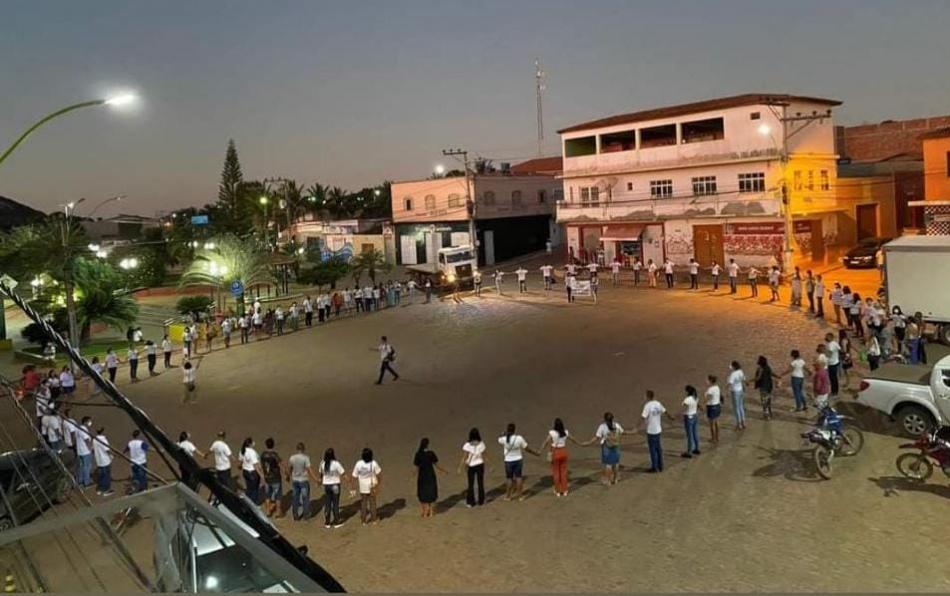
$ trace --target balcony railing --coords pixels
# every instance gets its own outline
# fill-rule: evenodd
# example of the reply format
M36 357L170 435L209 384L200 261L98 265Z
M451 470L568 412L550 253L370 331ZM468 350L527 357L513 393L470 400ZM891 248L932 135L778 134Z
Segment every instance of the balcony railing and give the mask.
M781 215L781 201L764 193L730 193L721 195L672 198L638 199L607 202L603 201L596 204L563 201L557 204L557 223L566 223L590 221L655 221L682 218L703 218L777 216Z
M599 154L565 158L563 177L604 175L694 166L716 163L754 161L779 158L780 152L774 148L754 148L741 150L727 146L724 141L714 141L709 143L686 144L658 147L638 151L604 152ZM714 151L704 145L723 143Z

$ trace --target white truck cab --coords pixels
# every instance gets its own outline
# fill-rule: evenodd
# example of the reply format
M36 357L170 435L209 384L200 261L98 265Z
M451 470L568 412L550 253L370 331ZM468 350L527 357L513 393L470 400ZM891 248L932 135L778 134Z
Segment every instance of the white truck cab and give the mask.
M864 405L882 412L897 421L905 434L916 437L932 428L950 424L950 356L945 356L932 367L887 363L872 373L862 381L857 401Z

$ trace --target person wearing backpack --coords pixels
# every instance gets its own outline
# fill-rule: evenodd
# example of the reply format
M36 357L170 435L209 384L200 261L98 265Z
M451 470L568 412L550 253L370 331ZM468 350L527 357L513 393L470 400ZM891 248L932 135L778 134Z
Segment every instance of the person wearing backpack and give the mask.
M393 381L399 380L399 376L391 366L394 361L396 356L394 347L388 341L387 336L381 336L381 342L376 349L379 352L381 364L380 365L379 376L376 384L381 386L385 373L388 371L393 377Z
M603 482L605 486L617 483L619 476L620 450L620 439L625 431L621 425L615 421L612 413L606 411L603 416L603 421L597 428L593 437L581 445L587 446L598 442L601 447L601 460L603 467Z
M262 468L265 487L263 507L265 514L270 517L277 513L277 517L283 517L284 513L281 509L281 503L283 495L282 488L282 478L283 474L282 459L275 449L275 440L268 437L265 441L265 449L260 455L260 467Z

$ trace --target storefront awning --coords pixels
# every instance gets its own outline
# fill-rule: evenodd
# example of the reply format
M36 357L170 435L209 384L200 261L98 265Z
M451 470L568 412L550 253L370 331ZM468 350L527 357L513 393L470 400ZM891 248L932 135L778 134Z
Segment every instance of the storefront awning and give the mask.
M601 241L639 241L641 235L644 228L644 225L629 224L625 225L610 225L606 226L606 230L601 237Z

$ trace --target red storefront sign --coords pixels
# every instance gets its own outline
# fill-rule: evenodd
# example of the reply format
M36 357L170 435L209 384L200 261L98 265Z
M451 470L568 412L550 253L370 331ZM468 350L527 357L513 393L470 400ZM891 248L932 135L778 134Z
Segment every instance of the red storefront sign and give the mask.
M752 222L750 223L732 223L727 225L726 234L741 235L780 235L784 233L784 224L781 222Z

